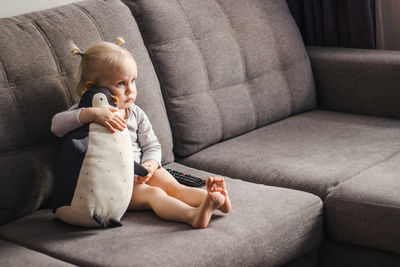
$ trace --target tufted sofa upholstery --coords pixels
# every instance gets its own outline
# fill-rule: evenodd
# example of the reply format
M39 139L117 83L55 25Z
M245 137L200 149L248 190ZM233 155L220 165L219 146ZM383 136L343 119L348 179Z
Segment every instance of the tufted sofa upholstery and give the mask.
M157 266L400 266L399 195L399 172L400 130L396 71L400 64L400 55L394 52L328 48L305 48L284 0L122 0L87 0L73 4L0 20L0 130L1 134L0 153L0 265L52 265ZM50 133L50 120L54 114L69 107L79 99L75 96L76 72L80 60L70 55L71 40L84 50L97 40L113 41L121 35L138 63L138 104L147 113L162 146L164 166L204 177L215 173L225 175L234 210L227 216L217 212L206 230L193 230L184 224L162 221L149 211L129 212L123 217L123 227L105 230L72 227L56 220L49 210L55 167L60 140Z
M164 91L164 96L174 135L174 151L177 156L184 157L192 154L206 147L255 129L300 112L315 107L315 93L309 60L296 26L292 22L284 1L275 1L268 3L264 1L251 1L242 6L244 2L230 1L152 1L134 1L132 9L153 62Z

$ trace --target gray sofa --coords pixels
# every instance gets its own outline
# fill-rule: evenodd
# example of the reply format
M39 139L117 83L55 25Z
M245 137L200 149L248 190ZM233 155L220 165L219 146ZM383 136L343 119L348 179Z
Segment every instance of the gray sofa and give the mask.
M62 266L66 265L93 266L400 266L400 137L399 78L400 54L394 52L312 47L305 48L284 0L208 0L200 1L178 0L106 0L102 1L88 0L74 4L0 20L0 130L1 134L0 177L0 266ZM49 208L57 156L60 142L49 130L51 118L54 114L69 107L78 100L74 92L78 59L70 55L70 40L84 50L93 43L102 40L113 41L121 35L138 63L138 103L146 112L163 147L163 166L205 177L211 174L224 175L234 208L230 214L216 213L207 229L194 230L188 225L160 220L152 211L127 212L122 219L123 227L103 230L74 227L55 219Z

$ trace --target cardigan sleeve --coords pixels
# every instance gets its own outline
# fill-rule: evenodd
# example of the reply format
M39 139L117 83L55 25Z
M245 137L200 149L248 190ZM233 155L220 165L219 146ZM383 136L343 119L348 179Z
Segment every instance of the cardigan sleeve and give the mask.
M161 167L161 159L162 155L161 150L161 146L152 128L150 121L144 111L137 107L137 121L138 125L137 136L139 145L142 151L142 162L143 162L149 159L154 159Z
M72 106L72 107L65 111L55 114L52 119L51 128L51 132L57 136L62 137L66 134L75 129L81 126L82 126L82 124L79 120L79 115L82 108L77 109L78 105L79 104L76 104Z

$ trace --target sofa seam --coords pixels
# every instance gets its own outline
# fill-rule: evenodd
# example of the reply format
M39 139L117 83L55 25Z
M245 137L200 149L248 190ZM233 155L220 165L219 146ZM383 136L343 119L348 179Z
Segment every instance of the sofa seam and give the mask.
M8 86L10 87L14 87L19 83L32 81L36 81L38 80L30 77L26 77L28 78L23 78L17 79L13 81L12 82L8 81ZM68 71L66 71L63 73L56 72L52 73L48 73L45 77L53 76L58 78L61 79L61 78L69 75L70 74L74 74Z
M381 207L390 208L397 210L399 210L400 209L400 205L398 206L391 205L378 203L374 203L367 201L356 201L349 199L345 198L341 198L340 197L336 198L331 198L332 200L330 201L336 201L348 203L360 204L361 205L377 206Z
M285 75L284 79L288 89L287 92L288 90L289 105L289 114L288 114L289 116L294 114L294 100L293 91L291 87L290 88L288 81L288 79Z
M400 151L396 151L398 152L395 152L391 155L384 159L374 163L370 166L366 167L365 169L361 170L345 179L332 187L329 189L327 190L330 190L329 194L326 195L325 199L329 196L333 194L338 187L344 183L351 180L358 175L359 175L389 160L394 157L398 154L400 154Z
M52 254L54 253L46 253L45 250L43 250L39 248L35 248L35 246L31 246L30 244L27 245L22 242L14 240L13 239L6 236L0 234L0 239L13 243L13 244L21 246L31 251L33 251L49 257L60 261L66 263L68 263L72 265L76 265L77 264L72 261L71 261L63 259L63 257L57 257Z
M14 84L10 84L9 82L8 86L4 88L7 90L8 90L9 94L10 95L15 106L18 111L18 118L22 125L24 125L23 129L25 129L22 132L25 137L23 141L23 146L27 146L25 145L27 144L25 140L30 139L28 138L27 129L25 123L23 123L23 112L21 106L18 101L15 92L10 88L16 88L16 85ZM2 152L1 155L3 154Z
M100 26L98 23L90 13L83 7L73 3L72 5L76 7L77 7L77 9L83 13L84 13L94 26L98 32L100 36L101 40L105 41L105 38Z
M231 20L228 15L228 14L224 8L219 0L214 0L217 5L220 9L223 14L224 14L224 18L227 24L229 25L230 29L230 34L235 41L241 61L242 65L244 78L245 80L244 82L248 96L250 102L253 110L254 120L255 120L252 126L252 130L258 127L258 118L257 113L254 102L252 98L252 97L249 86L250 84L246 82L248 77L247 72L247 68L245 60L243 54L243 50L237 37Z
M288 116L290 116L294 114L294 94L292 89L289 85L287 76L284 76L284 80L286 85L287 85L287 90L289 101L289 112ZM280 40L276 37L277 35L277 34L275 30L274 32L273 30L272 35L275 41ZM307 52L304 48L304 57L302 57L302 59L306 59L308 56ZM288 65L283 63L280 56L278 56L279 61L280 65ZM288 11L290 15L290 12L287 8L287 13ZM274 42L276 48L276 46L277 42ZM284 67L283 69L285 69ZM310 64L311 66L311 63Z
M297 65L300 63L304 62L305 60L309 61L309 57L306 55L307 56L302 56L297 58L297 59L291 61L290 64L282 64L283 67L274 68L270 68L271 71L264 72L263 74L255 76L249 79L247 79L237 84L241 84L250 81L254 80L267 74L272 73L272 71L281 72L290 69L293 65ZM166 46L172 43L175 43L182 40L193 40L191 41L204 39L207 37L202 36L194 36L193 38L189 37L184 37L173 39L167 40L167 41L151 43L146 44L146 46L150 49L154 47ZM215 34L211 35L205 35L210 38L217 35L218 34ZM221 33L225 34L224 32L218 32L216 33ZM228 34L226 33L226 35L228 35L232 36L232 34ZM217 89L221 88L220 86L219 88L215 88ZM229 85L232 86L234 85Z
M317 220L319 219L317 218L322 218L321 223L321 225L316 228L312 228L310 232L311 232L322 229L323 231L324 229L324 215L322 214L318 214L315 216L311 218ZM293 216L291 221L289 222L294 222L294 220L300 217L305 214L307 213L303 211L306 211L312 208L312 207L321 205L321 202L320 202L307 206L307 207L302 209L303 212L300 214L297 213L297 217L296 215L293 220ZM253 240L259 238L258 232L257 234L254 234L248 239ZM301 235L300 237L309 236L307 235ZM295 241L291 240L293 241L288 244L291 244L295 242ZM276 239L272 242L270 243L275 243ZM323 209L323 207L320 208Z
M74 104L73 103L72 97L70 94L63 78L64 76L62 72L60 64L57 58L54 50L49 40L39 25L36 21L32 21L31 24L37 31L40 34L47 45L53 57L54 62L56 66L58 73L60 76L60 80L64 90L63 90L65 95L68 100L70 105Z
M253 241L257 241L261 238L260 237L259 235L252 235L252 237L247 239L246 238L247 243L241 243L235 242L229 247L235 250L236 251L241 250L240 248L245 245L252 245L251 247L251 251L259 250L261 248L257 245L260 243ZM311 237L316 236L317 238L322 240L324 238L320 238L317 231L320 231L321 228L323 232L323 227L319 227L317 228L313 228L311 231L304 235L299 235L299 238L306 237ZM274 239L273 241L268 244L272 246L268 246L268 253L273 252L275 252L275 248L273 245L280 239ZM290 258L288 261L280 263L280 264L284 264L296 259L296 255L294 255L294 258ZM223 250L217 252L222 253L222 257L224 257L226 253L230 253L225 250ZM321 241L316 245L318 246L313 246L312 245L313 249L317 249L321 246ZM312 250L305 249L304 255L305 254L309 253L314 250ZM215 266L215 263L205 262L210 266ZM277 260L278 259L273 259L274 266L276 266ZM292 240L294 241L288 244L290 245L296 242L296 240ZM263 266L265 265L261 265L257 264L254 266ZM284 261L284 258L279 259ZM271 262L268 263L271 264ZM297 257L299 256L298 254ZM272 265L267 265L270 266Z
M151 47L158 47L167 45L171 43L177 43L180 41L189 40L194 41L211 39L215 37L218 37L222 35L227 35L232 36L232 34L230 33L225 32L221 31L217 31L210 34L199 35L190 37L185 36L171 39L163 41L159 41L153 42L148 45Z
M281 73L279 72L283 72L289 69L294 65L299 65L297 64L302 63L305 58L301 58L297 60L292 62L293 64L292 63L289 67L281 69L272 69L272 71L265 72L250 79L243 81L239 83L228 85L224 87L222 87L214 88L213 91L217 91L220 90L228 88L226 87L231 87L244 84L247 83L249 83L260 78L270 74L274 72ZM171 99L176 98L178 99L182 97L185 97L202 93L203 92L195 92L197 93L193 93L182 95L170 97Z
M162 76L158 74L158 66L155 59L154 58L154 63L152 59L154 56L150 48L149 49L142 38L142 43L148 53L148 58L146 59L150 62L148 62L151 67L153 77L151 78L155 78L156 82L156 83L159 87L158 93L158 97L161 97L160 101L159 101L163 108L163 110L166 116L170 130L170 134L168 139L172 141L172 145L171 150L170 152L164 152L169 155L171 151L172 154L172 162L175 161L175 156L173 152L173 142L172 128L171 124L176 122L170 122L168 113L167 104L165 98L169 98L168 94L166 90L162 90L161 85L165 86L165 84L161 77ZM135 22L137 26L138 32L139 30L139 26L135 19ZM166 96L165 97L163 91L165 91ZM162 157L164 157L163 154Z
M302 212L299 214L300 213L296 213L297 216L291 217L291 219L290 221L292 222L299 217L307 213L305 211L311 210L313 207L317 206L321 206L321 209L323 209L323 206L322 201L318 201L318 202L312 204L307 206L308 207L302 208ZM323 217L323 214L318 214L312 218L316 218ZM286 222L288 221L290 220L286 220Z
M202 60L202 67L206 77L207 81L207 83L208 95L212 96L215 105L218 109L219 113L219 119L221 124L219 136L219 141L223 140L224 138L224 125L225 125L221 109L218 103L217 102L212 90L211 91L209 76L209 72L206 65L206 60L198 42L194 42L196 45L201 56ZM187 21L187 22L190 26L191 32L193 37L195 37L195 32L194 34L193 26L190 21L184 9L180 0L176 0L181 9L183 14Z
M149 54L149 55L153 60L150 59L151 63L154 67L155 74L157 79L160 83L160 89L162 97L168 99L166 100L173 99L169 95L165 82L160 72L160 68L154 55L151 47L147 45L143 42ZM174 115L172 111L172 106L170 102L171 101L164 101L164 102L166 109L167 116L169 120L171 127L173 143L175 143L174 132L177 132L178 134L181 138L179 139L182 139L183 135L180 130L175 121L175 119L171 119ZM138 27L139 29L139 23L138 25L137 23ZM165 88L164 90L161 88ZM184 150L183 153L184 154Z
M8 90L9 94L11 97L13 101L15 106L19 112L22 112L22 110L17 100L17 98L13 90L11 90L11 88L15 88L16 87L14 83L14 85L8 84L10 86L5 87L6 90Z
M0 64L1 68L0 69L5 82L5 85L10 86L10 85L7 74L4 67L3 61L0 58Z
M36 176L40 180L39 184L40 186L38 198L38 206L35 207L35 210L39 209L44 203L45 197L45 181L43 175L39 175L36 164L34 164L35 177ZM31 161L35 161L32 159L34 158L34 154L32 150L29 150L28 155L29 153L29 157L31 157Z
M35 145L27 146L21 148L0 153L0 159L4 157L13 156L11 155L27 152L25 153L30 153L30 151L35 150L40 150L44 148L48 148L55 147L61 143L59 142L54 142L50 143L44 144L39 144Z

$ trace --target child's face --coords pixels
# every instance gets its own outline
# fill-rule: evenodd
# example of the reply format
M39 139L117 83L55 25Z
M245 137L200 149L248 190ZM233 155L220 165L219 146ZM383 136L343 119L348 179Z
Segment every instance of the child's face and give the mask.
M118 109L126 109L135 101L137 94L136 86L137 70L135 61L130 61L129 63L123 64L112 72L108 71L100 81L99 84L101 86L107 87L111 92L118 100Z

